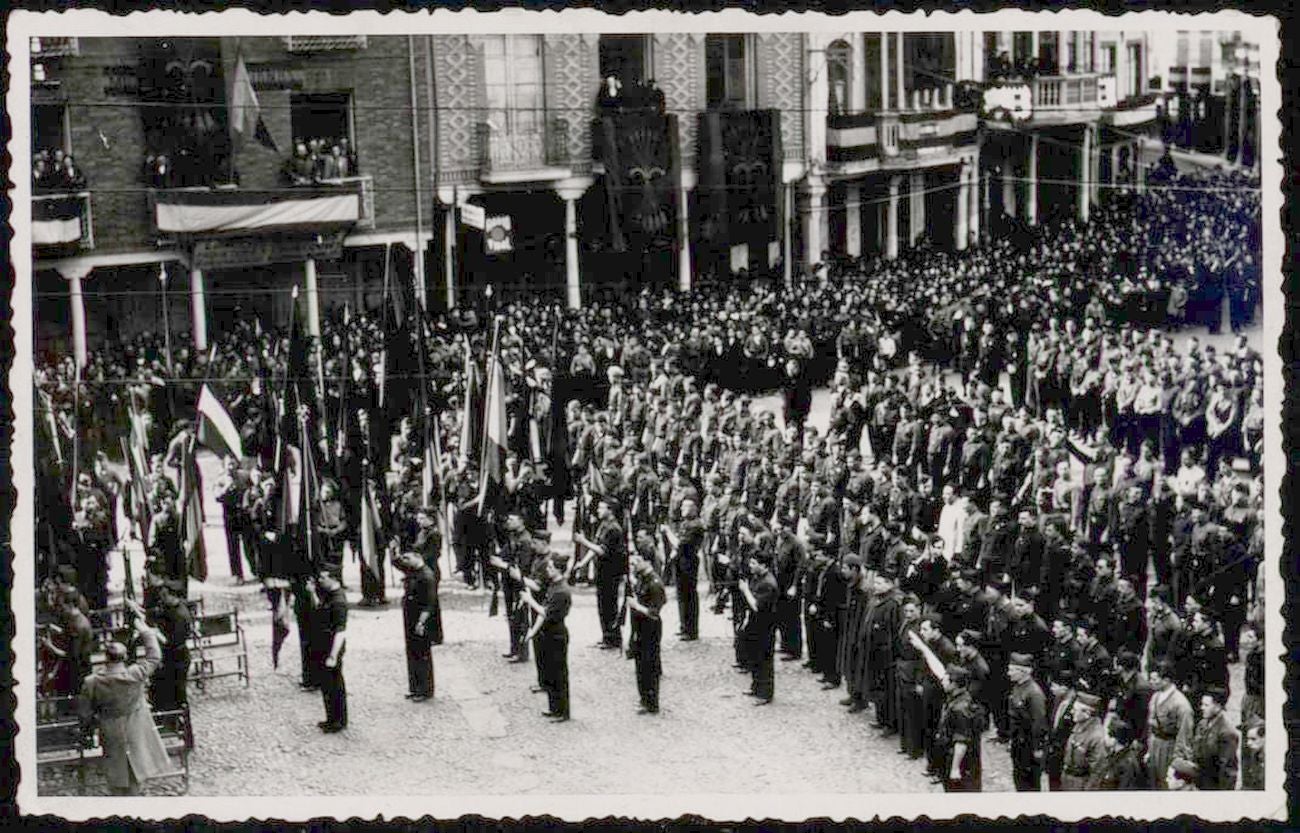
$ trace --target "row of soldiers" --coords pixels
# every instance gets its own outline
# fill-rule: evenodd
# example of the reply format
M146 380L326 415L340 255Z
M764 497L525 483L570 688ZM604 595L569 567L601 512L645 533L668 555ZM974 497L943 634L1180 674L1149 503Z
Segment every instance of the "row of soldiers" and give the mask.
M872 707L882 731L899 734L902 753L926 758L932 773L954 790L979 784L978 740L944 724L944 702L960 690L993 725L998 739L1013 743L1017 786L1036 789L1045 768L1051 787L1115 786L1096 774L1100 756L1085 765L1074 731L1098 733L1082 712L1125 742L1103 739L1099 746L1139 752L1145 786L1169 786L1172 764L1202 763L1194 783L1201 788L1236 786L1237 755L1201 756L1215 730L1224 729L1229 661L1239 660L1238 638L1256 590L1254 567L1260 542L1257 484L1228 474L1193 477L1190 489L1156 461L1130 460L1123 446L1091 445L1053 420L1031 420L1004 407L995 423L988 416L999 402L987 392L930 390L915 400L934 426L962 419L1012 461L1010 476L984 470L971 493L960 476L937 488L921 466L903 466L869 442L865 455L834 416L830 435L777 429L771 414L753 412L750 401L678 379L653 391L633 386L615 410L576 409L569 427L574 471L586 497L600 492L628 511L611 526L607 512L594 524L596 540L617 535L676 586L683 639L698 635L698 572L708 577L717 613L732 609L738 669L753 673L760 703L772 697L770 658L800 660L807 640L809 665L829 688L846 687L845 707L858 713ZM1026 732L1023 714L1031 683L1043 697L1043 725ZM1259 675L1247 674L1248 721L1261 717ZM948 766L957 734L965 738L960 778ZM601 612L607 635L613 620L607 600ZM1247 650L1247 667L1260 664L1257 646ZM1249 645L1258 646L1257 624L1250 624ZM1029 484L1011 494L997 483ZM605 597L616 598L617 583L608 582Z

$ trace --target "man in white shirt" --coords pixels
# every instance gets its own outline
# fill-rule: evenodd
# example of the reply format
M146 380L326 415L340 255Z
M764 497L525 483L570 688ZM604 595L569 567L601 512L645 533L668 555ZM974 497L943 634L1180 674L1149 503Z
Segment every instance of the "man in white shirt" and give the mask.
M961 552L964 545L964 539L967 510L967 499L957 496L953 485L945 485L942 492L943 506L940 512L937 533L943 540L943 556L950 562L957 553Z

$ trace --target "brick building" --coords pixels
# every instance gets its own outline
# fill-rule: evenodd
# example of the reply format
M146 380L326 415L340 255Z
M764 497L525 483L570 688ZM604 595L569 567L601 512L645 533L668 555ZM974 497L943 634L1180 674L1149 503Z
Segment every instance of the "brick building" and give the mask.
M166 327L203 349L208 332L239 316L257 315L268 325L283 323L294 286L305 294L312 327L333 309L377 305L386 281L412 281L431 307L465 304L485 292L545 294L574 307L605 287L674 286L738 275L786 277L819 262L825 252L894 257L915 244L962 249L986 231L1058 210L1085 216L1111 186L1134 176L1139 146L1156 121L1146 34L1127 32L846 32L478 35L474 34L146 39L45 38L32 44L34 145L74 155L85 187L36 194L34 208L52 223L35 248L37 349L83 353L108 338ZM308 177L299 145L321 155ZM1008 112L999 95L1020 102Z

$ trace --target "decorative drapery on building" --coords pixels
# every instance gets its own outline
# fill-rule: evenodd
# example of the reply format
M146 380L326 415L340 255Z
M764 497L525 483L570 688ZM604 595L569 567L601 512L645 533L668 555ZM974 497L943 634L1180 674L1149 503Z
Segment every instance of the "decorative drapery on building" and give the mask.
M700 241L711 246L723 246L743 240L778 239L780 235L779 200L782 163L780 112L776 110L750 110L746 111L712 111L699 114L699 196L702 214L699 226Z
M676 236L677 216L676 186L680 179L676 116L650 112L629 112L604 116L595 121L595 153L605 170L604 179L611 247L616 251L665 248L673 244Z

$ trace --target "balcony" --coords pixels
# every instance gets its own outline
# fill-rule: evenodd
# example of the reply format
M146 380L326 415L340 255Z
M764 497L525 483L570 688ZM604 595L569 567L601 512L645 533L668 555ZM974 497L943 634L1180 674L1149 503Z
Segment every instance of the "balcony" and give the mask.
M33 37L31 41L31 58L34 60L69 57L75 57L79 55L79 43L77 37Z
M1106 114L1107 123L1113 127L1122 128L1133 128L1151 124L1158 118L1160 101L1158 96L1154 94L1145 94L1130 97L1118 102L1114 108Z
M572 164L569 153L569 125L566 119L552 117L545 120L541 127L525 129L502 127L491 122L478 123L480 163L480 177L484 183L494 184L565 179L572 175Z
M156 233L163 237L216 237L236 235L271 235L297 231L322 232L374 227L374 190L372 176L360 176L323 181L316 185L285 189L264 190L223 187L214 188L202 187L150 190L150 210Z
M1113 75L1091 74L1078 74L1061 76L1037 77L1029 82L1032 95L1032 123L1036 125L1081 124L1097 120L1104 111L1116 105L1116 80Z
M287 36L283 38L287 51L294 53L313 53L364 49L367 45L367 35L329 35L327 36Z
M927 95L914 91L906 109L829 116L827 126L827 161L832 173L856 175L870 171L912 167L951 156L956 149L975 142L978 120L976 114L955 109L950 91L936 91Z
M89 250L94 248L92 204L90 191L82 191L74 193L55 193L32 196L32 246L44 250Z

